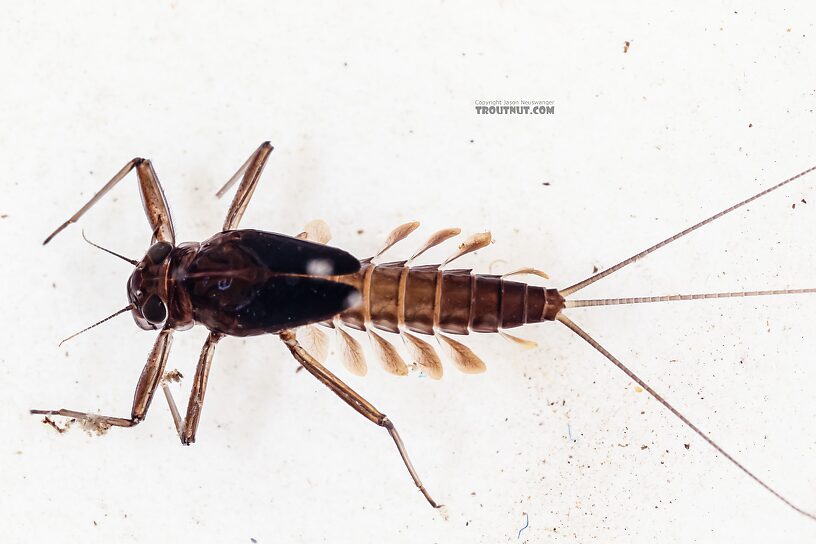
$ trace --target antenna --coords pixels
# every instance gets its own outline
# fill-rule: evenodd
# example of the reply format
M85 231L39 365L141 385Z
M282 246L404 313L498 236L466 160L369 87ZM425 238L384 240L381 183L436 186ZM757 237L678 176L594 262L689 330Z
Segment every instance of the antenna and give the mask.
M100 246L92 242L86 237L83 228L82 232L82 236L85 241L94 247L106 252L134 265L135 267L138 263L138 261L131 259L125 257L121 255L110 250Z
M125 312L135 309L135 304L131 304L126 307L90 326L66 338L59 343L58 346L59 347L64 343L69 340L117 316Z

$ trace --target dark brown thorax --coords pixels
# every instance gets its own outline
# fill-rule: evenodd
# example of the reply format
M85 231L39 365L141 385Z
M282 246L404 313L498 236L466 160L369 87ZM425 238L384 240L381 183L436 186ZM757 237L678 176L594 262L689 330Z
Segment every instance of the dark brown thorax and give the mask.
M325 320L358 303L359 295L354 287L331 279L334 274L353 274L359 270L359 261L345 251L279 234L247 229L220 232L200 244L186 243L175 247L165 242L155 243L138 263L128 282L128 295L135 321L143 329L169 328L183 330L199 322L215 333L236 336L247 336L269 333Z

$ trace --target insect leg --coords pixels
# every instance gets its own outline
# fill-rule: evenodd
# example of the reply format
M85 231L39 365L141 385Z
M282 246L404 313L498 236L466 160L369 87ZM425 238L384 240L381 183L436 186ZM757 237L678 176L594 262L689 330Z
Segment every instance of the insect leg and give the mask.
M189 445L195 442L195 437L199 422L210 369L216 344L224 336L211 331L202 349L193 382L184 420L180 420L179 413L167 383L163 384L163 389L175 423L178 434L183 444Z
M232 230L237 228L254 191L258 181L269 155L273 149L268 141L262 143L239 169L215 195L220 198L243 174L243 178L229 209L222 230Z
M47 244L50 240L69 225L74 223L131 171L136 167L144 209L151 227L153 240L165 241L174 244L175 238L172 220L162 188L150 161L142 158L135 158L130 161L101 188L84 206L46 238L42 245Z
M130 418L124 418L100 415L64 409L56 410L29 410L32 414L55 415L80 419L101 431L105 430L111 426L131 427L141 422L145 417L155 392L162 378L168 356L172 338L172 329L163 329L156 340L147 362L143 369L136 387Z
M162 386L164 394L171 412L171 413L177 433L180 437L183 427L183 422L169 387L167 380L162 380Z
M439 508L443 506L434 501L420 480L409 458L404 445L395 427L386 415L381 413L372 405L327 369L300 346L293 332L286 330L278 334L295 358L301 365L345 402L369 420L378 425L385 428L394 441L404 463L417 487L433 508Z

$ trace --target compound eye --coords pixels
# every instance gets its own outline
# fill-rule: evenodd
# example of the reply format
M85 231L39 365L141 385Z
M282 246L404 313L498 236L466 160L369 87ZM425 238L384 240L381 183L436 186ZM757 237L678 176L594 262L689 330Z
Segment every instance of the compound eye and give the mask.
M165 259L172 249L172 245L166 242L158 242L150 247L147 253L147 257L153 264L157 264L161 263Z
M142 308L142 314L146 320L154 324L159 324L165 320L167 313L165 305L157 295L151 295L145 302Z

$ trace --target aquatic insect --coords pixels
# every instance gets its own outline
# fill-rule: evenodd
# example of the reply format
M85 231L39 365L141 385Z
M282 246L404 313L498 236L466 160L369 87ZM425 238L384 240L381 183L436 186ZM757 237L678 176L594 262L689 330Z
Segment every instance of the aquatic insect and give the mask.
M136 170L144 207L152 232L151 246L142 260L132 260L95 245L136 266L127 283L129 305L78 334L130 310L139 328L160 331L138 382L129 419L69 410L30 410L34 414L74 418L100 429L135 426L144 419L157 389L161 384L182 444L194 443L216 345L224 336L278 335L299 363L358 413L387 430L416 486L434 508L440 507L423 485L391 420L323 366L328 338L314 324L336 330L344 365L352 374L365 375L367 368L362 347L346 328L365 331L386 371L404 376L410 369L394 346L374 329L400 335L415 367L434 379L442 378L443 365L433 346L419 336L432 334L460 372L472 373L484 372L486 364L465 345L449 336L476 333L497 333L514 342L529 346L535 344L507 333L507 329L548 321L559 321L583 339L740 470L788 506L811 519L815 516L792 503L735 459L663 397L565 315L565 309L578 307L751 296L816 293L816 288L716 293L613 299L579 300L568 298L580 290L713 221L815 170L810 168L720 212L623 261L565 289L545 288L510 279L524 274L548 278L544 272L529 267L503 275L473 274L470 270L445 268L456 259L490 244L490 233L480 233L464 241L452 256L439 265L413 266L415 258L460 233L459 228L444 229L432 235L408 260L380 263L381 255L420 226L415 221L397 227L374 257L360 260L342 250L325 245L331 236L325 223L314 220L296 237L238 227L273 147L265 141L217 193L219 197L241 179L221 231L202 243L175 244L174 228L160 183L149 160L133 158L86 204L47 238L44 244L85 213L132 170ZM210 332L201 351L184 419L180 414L167 383L166 367L173 331L186 329L202 323Z

